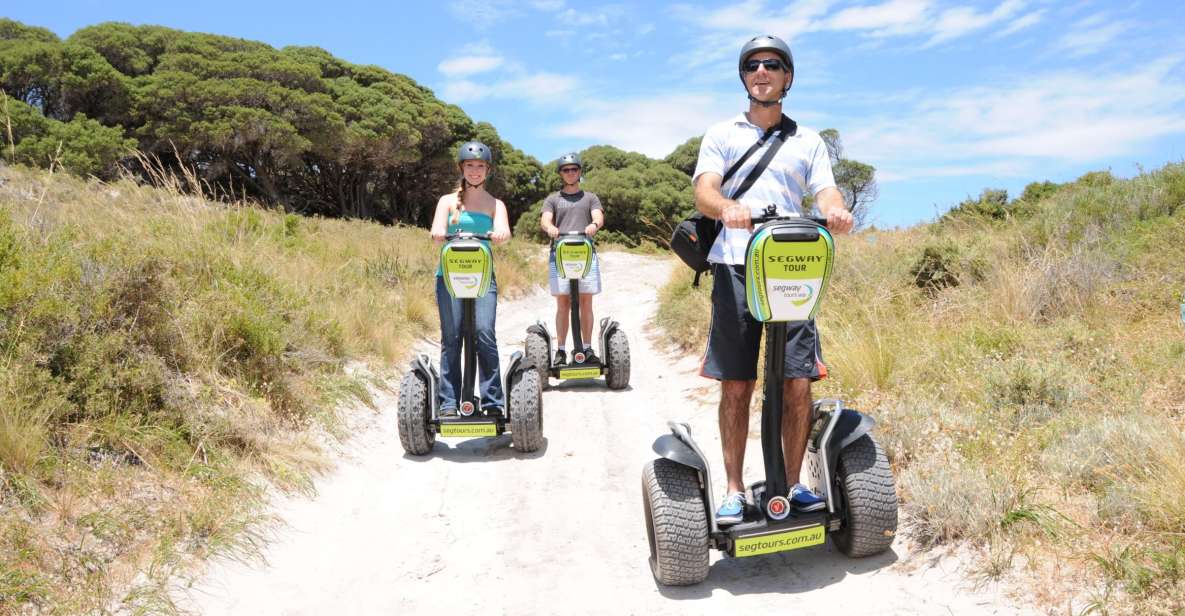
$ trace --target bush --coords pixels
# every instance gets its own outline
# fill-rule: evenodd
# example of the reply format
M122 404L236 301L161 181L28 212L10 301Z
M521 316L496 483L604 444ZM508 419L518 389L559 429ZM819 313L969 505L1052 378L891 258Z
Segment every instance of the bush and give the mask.
M943 241L924 246L921 254L915 261L909 272L913 279L914 286L932 293L945 288L956 287L965 282L970 282L982 279L984 267L980 260L966 256L962 247L952 241Z
M118 172L117 163L129 155L136 144L134 140L125 138L121 128L107 127L78 113L68 123L45 118L28 104L6 98L8 118L12 120L15 144L14 161L44 168L62 168L80 175L90 175L106 179L114 178ZM9 154L9 147L3 147L5 154Z

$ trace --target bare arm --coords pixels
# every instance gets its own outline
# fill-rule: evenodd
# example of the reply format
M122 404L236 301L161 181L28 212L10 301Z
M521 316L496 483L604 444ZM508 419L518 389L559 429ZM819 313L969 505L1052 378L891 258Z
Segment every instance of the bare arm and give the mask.
M722 176L712 172L702 174L696 178L695 189L695 198L697 210L707 217L721 221L726 226L732 228L751 228L751 216L749 208L733 200L727 198L721 193Z
M842 195L836 187L829 187L820 191L816 196L816 204L820 211L827 219L827 226L829 231L841 234L847 233L852 230L854 223L852 216L845 206Z
M592 223L585 228L585 233L590 236L593 235L604 226L604 217L602 209L595 209L591 211Z
M541 228L549 237L554 238L558 237L559 231L558 227L553 224L554 216L552 212L546 211L542 213L541 222Z
M508 215L505 204L500 200L495 200L495 214L493 224L493 232L490 238L496 243L503 243L509 240L511 236L508 220Z
M439 243L443 242L447 229L447 220L455 200L455 195L449 194L441 197L438 201L434 215L430 231L430 235L435 242Z

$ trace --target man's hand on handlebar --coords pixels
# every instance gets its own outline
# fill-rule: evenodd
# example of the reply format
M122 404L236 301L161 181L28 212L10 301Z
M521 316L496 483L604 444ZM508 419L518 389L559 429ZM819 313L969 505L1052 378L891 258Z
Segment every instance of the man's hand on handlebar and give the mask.
M499 244L503 243L509 240L511 235L509 231L503 231L499 230L491 233L490 238L494 243Z
M827 229L833 233L844 234L852 230L854 223L853 217L847 209L839 208L833 208L825 213L827 221Z
M558 226L550 225L545 231L550 238L554 239L558 237L560 233Z
M739 229L752 227L751 218L751 211L748 206L734 202L722 210L720 220L725 227Z
M591 223L585 227L584 232L588 236L592 237L596 233L599 228L595 223Z

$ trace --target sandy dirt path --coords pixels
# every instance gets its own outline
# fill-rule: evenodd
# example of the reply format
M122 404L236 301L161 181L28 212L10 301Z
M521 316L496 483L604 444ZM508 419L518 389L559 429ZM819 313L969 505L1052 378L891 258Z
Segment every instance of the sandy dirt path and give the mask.
M714 464L714 477L723 477L715 417L714 384L697 376L698 358L668 354L649 324L656 307L656 287L666 280L674 261L610 252L602 260L603 277L610 291L597 298L597 317L610 315L621 322L630 339L632 362L631 388L620 392L608 391L602 380L552 384L543 394L545 448L529 455L515 452L508 436L491 439L438 441L429 457L405 456L395 427L396 395L383 394L378 412L348 445L335 471L318 481L316 498L279 497L275 511L284 522L263 554L267 563L213 562L204 577L175 593L182 605L201 614L618 614L824 613L839 614L1014 614L1022 611L995 589L978 588L961 574L956 560L911 552L900 538L889 553L861 560L847 559L830 546L749 559L728 559L713 551L710 578L690 589L658 587L650 572L639 480L643 464L654 456L649 447L670 419L686 420ZM541 290L522 299L500 303L498 333L503 359L522 345L524 329L538 318L552 319L554 302ZM746 480L756 480L761 468L759 440L752 439L746 455Z

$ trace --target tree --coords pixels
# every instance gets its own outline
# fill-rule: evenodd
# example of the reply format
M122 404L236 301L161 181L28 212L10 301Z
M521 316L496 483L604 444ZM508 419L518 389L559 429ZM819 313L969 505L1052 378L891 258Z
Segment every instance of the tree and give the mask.
M691 185L686 174L662 160L651 159L641 153L629 152L607 145L596 145L579 152L584 169L582 187L597 194L605 211L605 229L597 237L635 247L644 241L666 246L675 224L695 209ZM540 199L520 219L515 228L516 236L543 239L538 225L543 203ZM544 180L548 193L559 189L560 183L553 161L547 165Z
M665 162L676 169L684 173L689 177L693 175L697 162L702 139L702 136L693 137L676 147L677 148L664 158Z
M61 168L82 175L89 175L109 179L116 175L116 163L135 146L135 140L124 138L121 129L106 127L82 114L78 114L68 123L44 117L38 110L23 102L5 98L0 104L0 112L3 116L5 129L10 125L13 132L14 145L4 148L5 157L12 157L14 161L37 166Z
M844 157L844 150L838 130L829 128L818 133L827 147L835 181L854 220L857 228L863 227L868 223L869 208L880 192L875 179L875 167Z
M493 148L497 169L489 188L506 202L513 220L546 193L539 162L501 139L491 124L476 124L457 107L445 103L411 79L376 66L354 65L315 47L274 48L261 42L152 26L106 23L80 29L64 42L49 31L0 18L0 91L25 104L44 120L61 120L65 125L47 124L19 147L26 159L44 164L50 135L70 128L86 144L86 153L129 134L168 170L193 169L213 192L252 197L300 213L427 225L438 196L456 185L455 147L465 140L482 139ZM76 168L109 168L110 152L123 150L119 147L102 149L102 156L70 158ZM95 132L100 124L117 133Z
M348 64L317 48L294 47L277 50L259 42L157 27L112 23L83 28L63 43L48 31L0 19L0 87L9 96L30 105L44 117L90 127L94 120L137 137L141 149L154 155L168 168L191 167L216 191L251 196L298 212L425 223L437 195L449 189L457 176L451 153L458 142L475 137L476 126L460 109L444 104L412 80L377 67ZM493 181L515 215L539 197L537 161L498 139L492 127L487 128L504 172ZM43 158L47 128L22 147L31 161Z

